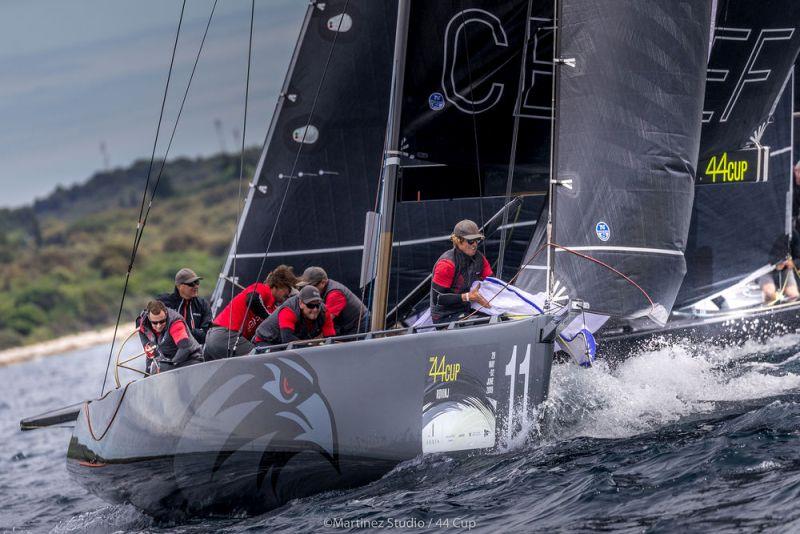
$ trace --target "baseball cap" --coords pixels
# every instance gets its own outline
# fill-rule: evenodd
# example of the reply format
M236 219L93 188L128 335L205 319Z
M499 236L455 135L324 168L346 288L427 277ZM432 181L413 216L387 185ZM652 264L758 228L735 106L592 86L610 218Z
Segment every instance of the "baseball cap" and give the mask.
M312 266L305 269L302 275L298 284L300 286L311 285L315 285L324 280L328 278L326 271L320 267L316 266Z
M311 285L307 285L300 290L299 297L300 301L306 304L318 303L321 302L321 297L319 292L316 288Z
M188 268L182 268L176 273L175 278L175 285L188 284L203 279L200 277L192 270Z
M484 237L476 223L471 220L466 219L457 223L454 228L453 233L455 236L466 239L483 239Z

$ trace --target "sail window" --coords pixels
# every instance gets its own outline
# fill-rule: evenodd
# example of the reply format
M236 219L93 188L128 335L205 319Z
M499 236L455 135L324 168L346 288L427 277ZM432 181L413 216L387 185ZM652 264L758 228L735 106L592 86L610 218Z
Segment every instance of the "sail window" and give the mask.
M296 129L292 132L292 140L298 143L312 144L316 143L319 138L319 132L318 128L312 125L308 125Z
M343 13L330 18L327 22L327 26L328 30L338 32L345 32L349 31L352 27L352 17L345 13Z

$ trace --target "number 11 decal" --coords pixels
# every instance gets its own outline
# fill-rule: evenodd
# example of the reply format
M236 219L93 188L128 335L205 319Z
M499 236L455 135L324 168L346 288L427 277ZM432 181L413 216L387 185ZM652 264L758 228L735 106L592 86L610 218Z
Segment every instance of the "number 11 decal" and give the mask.
M524 381L521 407L522 411L522 428L526 427L528 420L528 410L530 363L530 357L531 345L527 344L526 353L524 358L517 368L516 362L517 360L517 346L515 345L512 352L511 359L505 368L505 375L510 377L508 412L506 427L507 438L511 439L515 418L515 396L517 377L519 375L524 375Z

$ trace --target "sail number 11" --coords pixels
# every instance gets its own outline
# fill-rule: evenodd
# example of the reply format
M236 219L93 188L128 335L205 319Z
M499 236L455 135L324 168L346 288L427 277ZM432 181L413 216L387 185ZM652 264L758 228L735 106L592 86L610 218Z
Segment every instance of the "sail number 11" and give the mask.
M506 433L508 438L511 438L513 429L516 427L515 422L515 418L519 418L518 410L522 410L521 424L523 429L527 427L528 413L529 386L530 370L530 359L531 345L528 343L525 355L521 362L517 366L517 344L513 348L511 358L505 369L505 375L510 378L509 398L508 407L508 416L506 424ZM515 399L517 376L524 376L524 381L522 399L522 403L518 405L515 403Z

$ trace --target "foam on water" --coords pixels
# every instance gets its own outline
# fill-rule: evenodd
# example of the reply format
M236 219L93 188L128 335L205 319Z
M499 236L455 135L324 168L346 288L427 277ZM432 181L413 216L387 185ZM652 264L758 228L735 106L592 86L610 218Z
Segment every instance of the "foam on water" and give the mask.
M638 353L616 365L600 360L590 370L572 365L556 365L553 369L549 399L546 406L551 418L546 436L560 439L582 436L600 438L622 438L649 431L676 421L690 414L712 411L720 401L740 401L769 397L800 389L800 371L797 367L798 354L776 363L759 361L766 354L790 350L800 344L800 336L792 335L770 340L765 343L750 342L738 347L694 346L689 343L663 347Z

